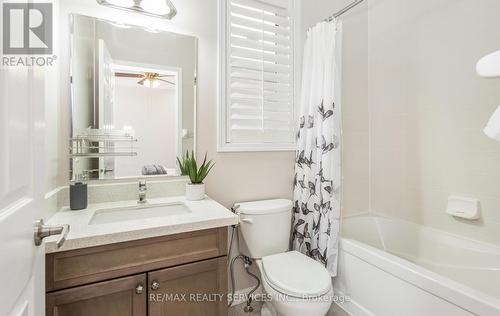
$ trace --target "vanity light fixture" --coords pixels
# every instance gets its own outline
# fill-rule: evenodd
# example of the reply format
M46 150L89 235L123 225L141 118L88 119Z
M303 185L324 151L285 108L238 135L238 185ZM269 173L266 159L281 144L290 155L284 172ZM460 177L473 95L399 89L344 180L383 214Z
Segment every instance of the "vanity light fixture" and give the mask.
M156 34L161 32L161 30L149 28L145 28L144 30L148 32Z
M129 25L124 24L120 22L111 22L109 23L116 27L124 29L128 29L132 27Z
M171 20L177 13L176 9L170 0L95 0L101 5L119 9L136 12L150 16Z

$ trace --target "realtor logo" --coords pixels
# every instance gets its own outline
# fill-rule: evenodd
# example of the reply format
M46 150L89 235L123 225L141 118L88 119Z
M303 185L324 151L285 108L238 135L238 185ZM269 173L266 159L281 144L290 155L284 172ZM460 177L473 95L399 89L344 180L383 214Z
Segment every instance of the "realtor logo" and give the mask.
M3 3L3 55L49 55L53 53L53 18L52 3Z

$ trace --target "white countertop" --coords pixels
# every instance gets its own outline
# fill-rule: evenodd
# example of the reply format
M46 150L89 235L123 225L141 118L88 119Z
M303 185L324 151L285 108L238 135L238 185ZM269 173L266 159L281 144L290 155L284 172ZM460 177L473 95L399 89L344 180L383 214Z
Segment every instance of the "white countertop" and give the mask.
M183 214L162 217L158 217L136 220L121 221L103 224L89 224L95 212L100 209L107 208L115 208L137 206L137 200L95 204L89 205L86 210L73 211L68 208L64 208L49 219L46 224L51 225L70 224L70 230L65 242L61 247L57 249L56 242L59 236L52 236L45 239L46 253L51 253L108 244L181 233L214 228L233 225L238 223L238 216L220 204L208 197L200 201L187 201L184 196L148 199L149 204L171 203L182 202L189 208L191 212Z

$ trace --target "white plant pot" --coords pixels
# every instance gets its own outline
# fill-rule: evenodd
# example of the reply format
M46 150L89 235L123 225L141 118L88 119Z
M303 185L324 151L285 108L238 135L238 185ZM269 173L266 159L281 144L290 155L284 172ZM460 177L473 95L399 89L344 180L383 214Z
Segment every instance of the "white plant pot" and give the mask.
M190 201L194 201L203 200L205 197L205 184L197 184L187 183L186 186L186 199Z

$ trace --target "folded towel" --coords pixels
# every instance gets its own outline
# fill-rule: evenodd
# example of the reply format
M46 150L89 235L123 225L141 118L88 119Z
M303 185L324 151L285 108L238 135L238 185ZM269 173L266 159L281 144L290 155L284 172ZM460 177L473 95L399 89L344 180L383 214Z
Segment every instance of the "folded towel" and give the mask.
M164 175L168 173L162 165L144 165L142 169L142 175Z
M500 105L496 110L484 129L484 133L491 138L500 141Z

